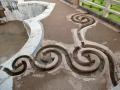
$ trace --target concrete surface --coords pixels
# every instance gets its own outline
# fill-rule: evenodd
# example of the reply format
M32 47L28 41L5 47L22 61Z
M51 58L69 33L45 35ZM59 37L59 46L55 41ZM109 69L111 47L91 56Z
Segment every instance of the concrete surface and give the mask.
M69 72L65 70L64 70L62 71L61 71L57 74L53 75L45 73L44 74L38 71L36 75L36 72L35 72L25 77L17 77L13 80L15 80L14 85L14 90L27 90L25 89L31 90L35 89L36 90L93 90L94 87L94 90L108 90L108 87L106 87L106 80L102 79L104 78L100 78L95 82L89 82L89 79L87 84L87 82L84 83L82 80L77 79L73 76L70 75L72 74L68 74ZM73 43L73 39L71 31L71 29L78 28L78 25L74 24L68 20L67 16L68 16L71 14L79 12L80 11L77 11L71 7L70 7L65 4L64 4L58 0L46 0L44 1L52 2L56 3L56 6L53 12L50 16L43 20L42 21L44 25L45 29L45 39L49 40L53 40L64 43L71 44ZM117 32L113 31L114 29L110 27L107 27L110 25L105 25L103 22L98 20L97 26L88 31L87 38L89 40L104 44L108 43L106 42L107 40L111 41L111 40L115 41L118 40L118 42L115 42L117 43L113 45L109 44L105 46L113 47L115 47L111 49L115 52L117 52L120 50L118 49L117 48L119 43L119 35ZM102 40L102 42L99 41ZM101 37L98 37L99 36ZM99 38L96 38L97 37Z
M28 38L27 33L22 23L23 22L18 21L14 21L12 22L8 22L7 24L1 25L0 26L0 64L4 62L10 58L20 50L27 40Z
M106 82L105 78L100 77L95 83L93 79L91 82L86 82L90 80L88 79L87 78L85 83L84 81L74 77L74 75L73 75L66 70L62 70L56 74L54 75L53 75L46 73L43 74L43 73L36 70L37 71L27 76L20 78L22 77L15 77L14 80L14 90L93 90L94 87L94 90L107 90L108 87L106 87ZM43 0L45 1L52 2L56 3L56 6L53 12L50 16L43 20L42 21L44 25L45 29L45 39L54 40L65 43L70 44L74 43L73 42L73 39L71 31L71 29L78 28L78 25L71 23L73 22L68 21L67 16L74 13L79 12L63 3L58 0ZM107 26L102 23L104 22L98 21L99 22L96 27L94 27L90 30L89 30L87 35L87 39L93 41L103 44L107 46L111 49L116 53L116 51L118 56L119 54L119 43L120 45L119 38L119 33L118 33L112 30L114 29Z

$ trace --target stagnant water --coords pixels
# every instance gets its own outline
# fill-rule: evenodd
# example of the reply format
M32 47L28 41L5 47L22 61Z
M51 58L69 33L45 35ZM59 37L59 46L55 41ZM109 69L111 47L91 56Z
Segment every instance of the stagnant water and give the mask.
M9 22L3 25L0 25L0 64L6 61L7 60L20 50L27 40L28 37L25 29L22 23L23 22L17 21L11 21L13 22Z

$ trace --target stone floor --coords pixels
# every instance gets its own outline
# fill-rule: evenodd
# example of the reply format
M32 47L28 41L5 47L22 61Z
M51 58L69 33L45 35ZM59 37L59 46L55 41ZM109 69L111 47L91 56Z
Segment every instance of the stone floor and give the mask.
M55 73L46 73L40 72L37 70L30 74L22 77L22 76L15 77L14 81L14 85L13 89L16 90L93 90L94 87L94 90L109 90L107 85L106 84L107 81L106 81L105 77L107 78L105 75L104 79L103 77L101 77L94 81L89 81L89 79L87 77L85 80L81 79L81 76L79 79L75 77L74 73L72 73L67 70L62 69ZM58 0L42 0L45 1L52 2L56 3L55 9L53 11L50 16L43 20L42 22L44 26L45 30L45 40L55 40L55 41L64 43L72 45L73 43L73 37L71 32L71 28L72 29L80 27L78 25L73 23L68 20L68 16L74 13L83 12L85 11L79 10L81 11L76 10L68 5L67 5L62 2ZM98 22L96 26L88 30L87 37L87 39L104 45L107 46L115 53L116 57L120 57L120 50L119 46L120 42L120 34L116 31L119 29L116 29L108 24L98 19L96 19ZM20 41L24 39L26 39L26 37L20 37L22 38ZM18 50L17 48L16 50ZM23 43L24 45L24 42ZM118 59L119 61L119 58Z

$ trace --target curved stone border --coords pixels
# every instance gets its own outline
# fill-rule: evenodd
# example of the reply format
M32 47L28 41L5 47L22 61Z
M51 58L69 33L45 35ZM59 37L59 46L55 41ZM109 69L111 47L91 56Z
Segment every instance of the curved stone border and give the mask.
M38 15L35 17L30 18L26 20L22 20L25 27L27 31L29 39L28 37L28 39L24 46L12 57L7 61L4 63L0 65L1 69L0 67L0 72L2 76L2 78L0 78L0 88L1 86L0 90L8 90L6 89L12 90L12 82L13 84L12 78L14 77L9 77L9 75L7 75L4 71L3 73L4 68L7 68L11 70L13 69L12 66L13 61L14 63L15 58L19 57L23 55L26 55L30 57L31 58L33 58L36 54L37 50L41 48L39 47L41 47L44 34L44 31L42 23L39 21L45 18L50 15L50 14L54 8L55 4L54 3L50 3L39 1L28 1L24 2L24 0L17 0L19 1L18 4L19 5L25 4L24 5L37 3L37 4L41 5L46 6L46 9L39 15ZM16 20L16 18L13 18L13 20ZM9 84L7 87L7 83L9 82Z

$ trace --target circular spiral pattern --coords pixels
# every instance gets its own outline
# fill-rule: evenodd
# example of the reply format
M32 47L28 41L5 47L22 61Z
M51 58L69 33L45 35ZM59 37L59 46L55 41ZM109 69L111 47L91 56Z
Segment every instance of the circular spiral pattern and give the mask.
M62 57L62 53L65 57L68 65L72 70L73 71L81 75L92 75L95 71L100 72L104 70L104 67L106 63L107 59L107 56L106 58L105 54L98 50L93 48L85 48L79 49L81 48L75 48L75 50L73 52L73 58L64 47L61 46L63 45L47 45L43 47L42 47L37 54L36 59L37 63L36 64L40 69L45 70L49 70L53 69L58 66L59 66L60 62L61 64ZM58 58L55 60L49 60L53 57L46 58L48 54L49 54L52 53L56 54ZM91 60L89 60L91 59L87 57L86 54L91 54L97 59ZM78 53L80 53L80 57L78 58ZM43 54L43 56L42 56L43 58L41 58L41 54ZM46 59L48 60L43 60ZM80 61L79 59L80 58Z
M54 69L58 66L59 66L62 60L62 53L65 57L68 65L71 69L71 70L80 75L86 75L93 76L100 75L100 73L105 73L106 66L108 66L108 60L110 64L109 66L110 68L110 76L113 84L115 87L117 84L117 82L115 78L114 72L114 68L112 68L110 67L114 67L113 60L113 59L109 52L108 52L104 49L102 47L98 47L93 45L87 44L85 42L85 48L81 48L77 47L73 50L73 55L71 56L72 55L68 53L67 49L66 49L61 45L54 44L52 45L47 45L41 48L37 54L36 60L38 64L38 62L39 62L38 66L36 63L37 67L38 67L43 70L47 71L53 69ZM49 53L51 53L51 52L56 54L58 58L58 60L54 61L52 61L49 63L43 62L45 61L37 57L42 53L44 57L45 56ZM53 63L53 64L50 65L50 63ZM80 56L77 55L80 54ZM57 62L55 63L52 62ZM40 59L40 63L39 61ZM93 57L90 57L91 56Z
M45 46L41 48L36 55L36 56L35 60L36 58L35 65L41 69L42 70L46 71L54 69L58 66L59 66L62 60L62 56L60 52L59 51L54 49L55 48Z
M94 44L87 43L86 42L84 47L87 48L94 48L104 53L108 59L109 63L110 75L112 82L112 83L115 87L117 84L117 79L115 73L115 68L114 59L112 51L107 49L108 48L103 48L102 46L98 46Z
M95 19L87 15L79 13L80 14L75 14L71 16L71 20L74 22L79 23L77 24L81 24L81 27L77 30L76 34L79 39L81 42L82 48L81 50L78 48L77 48L73 51L73 55L74 61L72 61L73 66L74 68L79 70L83 73L91 73L92 71L92 74L94 70L94 72L97 71L102 71L106 65L106 61L109 61L110 76L113 84L115 87L117 84L117 80L115 74L115 68L113 60L114 61L113 55L111 54L112 52L106 49L105 48L98 45L98 46L95 44L89 43L85 43L87 42L83 41L83 37L81 37L81 34L84 34L79 32L80 30L84 30L83 28L87 27L88 26L93 25L95 23ZM91 60L90 56L92 53L92 57L94 54L94 57L97 56L96 58L97 58L99 59ZM85 54L82 54L82 52L86 52L88 54L89 52L89 55L87 55L87 58ZM89 50L85 51L87 50L83 51L85 50L81 51L83 49L85 48ZM80 54L81 53L79 57L77 56L79 53L80 50ZM78 64L78 67L76 67L76 65L74 63ZM107 57L107 59L103 58L106 57ZM99 61L99 65L98 67L98 63ZM83 58L84 60L84 61L82 60ZM95 67L92 67L93 65ZM89 66L90 68L87 67ZM86 31L85 33L87 33ZM91 64L92 66L90 66ZM92 48L94 49L91 49Z
M8 68L4 68L3 71L5 71L8 75L13 76L22 74L24 71L25 73L25 71L27 68L27 64L26 60L30 61L31 63L32 59L28 56L27 55L23 55L18 57L13 61L12 66L13 70L11 70Z
M85 14L79 13L75 13L77 14L73 14L71 17L71 20L74 22L82 25L81 28L91 25L96 22L95 21L92 17L91 17Z
M108 59L104 53L96 49L92 48L80 48L82 49L78 48L75 48L73 52L73 58L72 63L73 67L79 71L79 73L84 74L90 75L88 74L93 75L91 74L95 73L95 71L99 72L104 71L105 67L103 67L107 65L104 65L108 63L107 62ZM77 55L80 54L79 56Z

